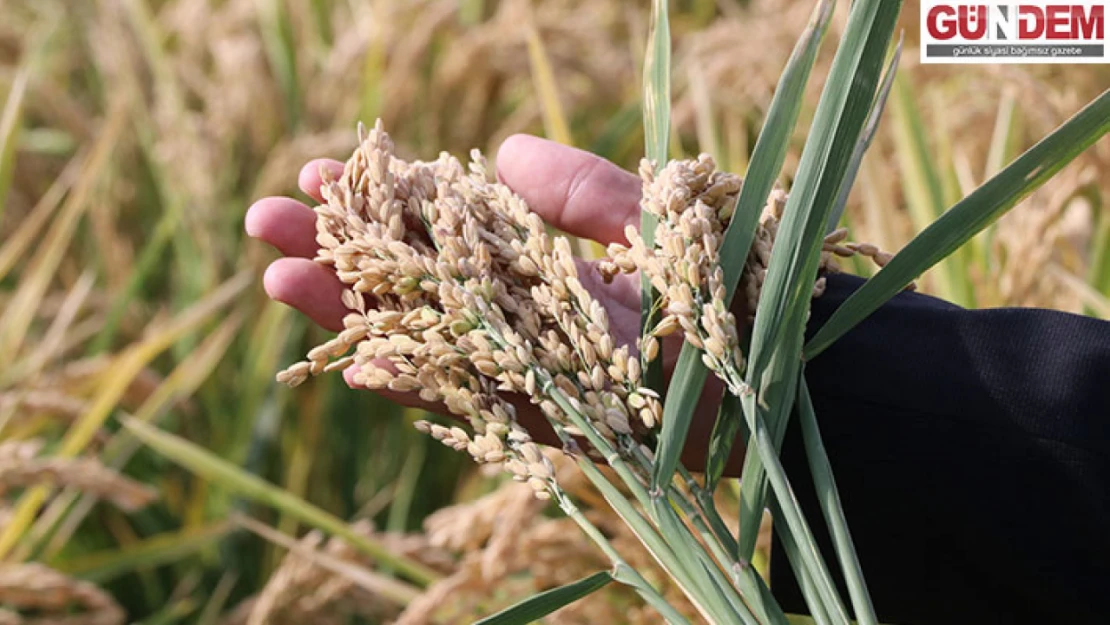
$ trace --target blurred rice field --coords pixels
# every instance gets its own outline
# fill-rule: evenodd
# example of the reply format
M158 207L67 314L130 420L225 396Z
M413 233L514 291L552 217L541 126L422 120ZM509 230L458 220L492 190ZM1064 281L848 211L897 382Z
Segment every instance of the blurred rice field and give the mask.
M466 460L410 428L418 415L324 377L293 393L273 382L273 374L324 337L295 313L265 299L260 276L275 252L245 238L241 219L253 198L295 192L296 172L309 157L345 158L355 144L355 123L381 117L406 156L423 158L478 147L491 153L510 133L531 132L589 149L633 169L642 154L639 89L648 7L612 0L394 0L0 0L0 503L0 623L157 623L289 623L466 622L535 591L579 577L603 561L558 516L547 514L524 489L478 473ZM855 237L894 251L948 206L1110 85L1110 66L917 66L917 3L906 3L906 54L876 145L864 162L846 217ZM1110 142L1104 139L1013 212L919 282L921 289L968 306L1040 306L1110 317ZM674 2L676 154L711 153L725 166L741 173L780 70L812 7L809 1L681 0ZM550 623L655 622L631 595L614 589L549 617ZM595 497L581 489L599 523L636 548ZM786 171L796 163L807 123L801 123ZM844 2L832 33L843 27Z

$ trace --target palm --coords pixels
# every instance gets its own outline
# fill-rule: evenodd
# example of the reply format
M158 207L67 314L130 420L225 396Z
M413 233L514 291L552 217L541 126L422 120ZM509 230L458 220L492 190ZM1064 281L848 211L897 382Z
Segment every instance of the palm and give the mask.
M509 138L502 146L497 158L498 178L526 200L532 209L550 224L573 235L602 243L624 242L624 227L639 223L640 182L639 178L592 154L533 137L520 135ZM296 308L327 330L341 331L343 316L348 312L339 299L344 287L330 270L311 261L317 250L315 239L315 215L309 207L291 198L279 197L259 200L249 209L245 222L247 233L276 247L285 256L270 264L264 276L264 287L271 298ZM640 303L638 278L621 274L607 284L583 260L580 273L583 285L607 308L617 340L632 344L639 333ZM691 436L693 443L687 450L686 460L696 467L702 461L720 387L705 393ZM315 160L304 166L298 180L301 189L319 202L320 168L339 174L343 165L331 160ZM547 427L524 397L517 400L521 417L534 432ZM386 393L401 403L442 412L442 406L424 404L414 394ZM678 351L677 344L664 345L665 364L672 365ZM738 471L740 458L734 458L730 468Z

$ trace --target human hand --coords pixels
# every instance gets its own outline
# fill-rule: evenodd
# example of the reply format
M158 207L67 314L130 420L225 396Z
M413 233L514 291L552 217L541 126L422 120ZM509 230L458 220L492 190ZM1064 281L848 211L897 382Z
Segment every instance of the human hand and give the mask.
M516 135L503 142L497 157L497 177L527 202L531 209L551 225L567 233L606 245L614 242L625 243L624 230L627 225L639 226L641 186L640 178L595 155L532 136ZM246 213L245 226L248 235L263 240L279 250L285 256L273 262L264 273L264 288L271 298L295 308L326 329L337 332L343 329L342 319L349 312L340 299L345 287L331 270L312 261L317 252L315 214L307 205L288 197L270 197L255 202ZM589 261L579 261L581 283L607 310L615 338L622 343L634 343L639 334L640 312L639 276L619 274L607 284ZM696 469L704 466L705 451L723 387L711 376L698 407L682 461ZM312 160L300 171L298 186L316 201L320 201L321 168L338 178L344 166L333 160ZM514 397L519 419L537 439L552 444L554 436L541 414L525 397ZM384 391L376 391L402 404L446 414L443 405L423 403L415 394ZM682 342L678 332L664 343L662 353L669 376ZM743 451L737 450L725 471L738 475ZM343 373L352 387L352 370Z

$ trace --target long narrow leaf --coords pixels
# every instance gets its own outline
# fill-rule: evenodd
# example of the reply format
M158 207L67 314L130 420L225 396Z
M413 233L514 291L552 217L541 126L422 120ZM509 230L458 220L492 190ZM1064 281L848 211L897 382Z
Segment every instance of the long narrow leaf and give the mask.
M53 566L61 571L93 582L102 583L132 572L137 568L152 568L180 560L217 542L234 529L233 525L225 521L220 521L205 526L166 533L146 538L134 544L121 548L112 548L108 550L80 556L57 563Z
M478 621L475 625L526 625L603 588L615 579L609 571L602 571L576 581L532 596L496 614Z
M14 174L16 145L18 141L24 101L31 75L31 68L28 63L24 63L16 74L8 91L3 107L0 111L0 219L4 215L6 204L6 199Z
M708 608L698 603L693 584L685 562L675 552L672 547L624 496L616 486L609 482L591 460L581 457L577 462L578 466L599 492L613 510L636 536L641 543L663 569L676 583L706 619L712 621L711 615L707 613Z
M797 328L783 328L781 323L794 314L792 309L808 305L809 293L825 222L833 200L838 194L869 109L881 69L881 64L901 3L864 0L854 4L849 22L820 102L779 231L756 317L752 343L752 366L748 381L757 382L775 351L779 335Z
M744 399L745 411L760 411L766 421L776 447L780 444L795 396L801 342L808 313L812 288L829 213L841 190L878 85L888 47L901 6L901 1L859 0L853 4L848 23L817 110L774 248L756 315L747 380L755 392ZM750 446L742 479L741 526L757 523L765 504L768 486L763 464L768 460ZM740 535L740 559L749 560L754 548L754 535Z
M744 426L741 401L739 397L726 392L721 402L718 416L711 434L706 461L704 490L710 494L715 490L717 484L722 476L730 456L734 440L744 429L744 439L748 439L748 433Z
M767 490L766 473L764 467L766 460L757 451L756 442L749 438L741 476L739 523L741 528L750 528L750 531L742 531L738 537L738 558L744 561L750 560L758 537L758 528L762 520L767 501ZM796 394L795 377L786 377L789 369L794 365L794 359L781 357L773 360L767 374L770 379L781 380L774 388L779 402L790 401ZM741 398L745 419L768 412L769 408L758 405L758 399L754 391ZM800 352L805 338L793 335L789 344L783 346L783 352L788 354ZM776 435L773 439L777 447L779 440Z
M829 569L821 557L821 552L797 499L790 485L776 450L769 428L758 411L744 412L752 434L751 441L754 452L765 458L766 476L775 496L773 504L776 522L781 522L778 531L783 538L796 546L796 557L792 561L792 567L800 566L804 571L795 574L805 574L814 586L819 603L811 603L810 608L815 612L822 609L836 623L848 625L848 616L844 605L839 597Z
M645 57L643 83L643 116L646 156L655 162L656 168L662 168L667 160L670 131L671 90L670 85L671 59L671 44L667 0L652 0L652 24L647 51ZM644 231L645 242L651 243L647 238L653 234L653 228L651 233Z
M732 297L739 280L752 243L760 215L784 162L790 137L793 133L801 106L805 87L835 6L835 0L822 0L816 5L807 29L798 40L777 86L762 130L757 140L745 181L721 246L721 262L728 299ZM656 485L669 483L673 478L708 372L700 356L700 351L690 344L684 344L667 393L659 445L656 451L656 466L653 481ZM723 437L730 426L718 424L722 437L708 461L723 465L731 451L734 437ZM719 462L715 456L725 456Z
M649 605L656 609L666 622L672 625L689 625L689 621L679 613L643 578L637 570L629 566L597 527L590 522L564 491L556 488L554 494L563 512L576 523L585 534L610 558L613 568L611 573L614 579L634 589L644 600ZM589 480L596 483L600 480L599 491L610 486L595 465L586 459L579 459L578 462ZM556 426L556 432L562 441L570 440L565 431ZM619 513L619 508L613 508Z
M856 619L859 625L879 625L848 527L829 461L821 437L814 409L803 374L799 392L798 411L806 454L819 502L845 578Z
M536 99L540 105L546 137L566 145L573 145L573 139L559 97L558 85L543 41L538 31L533 23L528 23L526 30L526 37L532 77L536 92Z
M1107 90L1052 133L1027 151L1004 170L954 206L916 237L885 267L846 300L807 345L805 351L806 360L815 357L841 336L873 312L926 270L951 253L1041 185L1082 152L1110 131L1110 90Z
M775 532L775 536L780 542L806 604L810 609L811 615L805 622L811 622L817 625L833 625L822 604L812 577L803 565L798 546L791 535L787 532ZM776 516L780 516L780 512L772 501L772 508ZM792 625L798 622L798 617L791 615L790 621Z
M653 161L657 171L664 166L667 160L670 131L670 100L671 46L667 0L652 0L652 26L644 64L643 89L643 116L646 157ZM641 330L645 333L656 324L659 312L655 307L656 295L646 275L641 277ZM647 366L644 382L647 387L661 393L663 389L662 357ZM641 211L641 235L647 247L653 245L657 221L656 217L647 211Z
M1090 265L1087 273L1086 280L1095 291L1104 295L1110 295L1110 216L1106 215L1104 210L1100 215L1098 211L1094 213L1099 215L1098 222L1092 237L1093 241L1090 259Z
M864 155L869 148L873 140L886 105L887 100L894 82L902 51L903 39L901 34L899 40L886 71L877 96L870 112L862 134L855 148L839 195L830 214L826 230L831 233L838 225L845 209L849 195Z
M288 535L242 514L236 514L233 518L235 523L322 569L326 570L352 582L367 591L401 605L407 605L421 595L420 590L408 584L332 555L325 551L308 546Z

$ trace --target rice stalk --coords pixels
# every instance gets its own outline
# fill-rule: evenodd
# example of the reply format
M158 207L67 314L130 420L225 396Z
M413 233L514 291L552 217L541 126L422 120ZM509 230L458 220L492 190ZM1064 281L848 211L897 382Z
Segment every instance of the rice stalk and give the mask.
M120 353L152 320L184 309L213 286L243 268L257 273L269 257L236 234L242 207L251 198L293 191L292 174L309 157L343 154L355 146L350 133L333 129L382 115L403 154L461 153L473 145L491 148L510 132L542 132L543 116L520 23L523 3L438 0L374 5L297 0L280 3L289 27L262 33L255 0L73 3L62 0L0 0L0 80L6 89L35 50L41 23L59 27L29 74L4 175L11 174L0 223L0 309L28 301L35 309L18 354L1 373L3 437L51 439L98 395L116 360L84 361L91 339L104 354ZM115 408L135 414L163 374L196 359L212 362L218 374L159 393L159 426L198 441L226 458L249 461L249 470L279 482L295 448L305 491L318 505L345 516L378 493L389 494L412 441L392 434L401 424L396 410L346 392L341 382L319 387L311 401L271 388L269 376L302 342L323 340L279 306L266 306L259 290L240 294L238 309L257 322L214 356L186 340L143 368ZM733 4L702 2L673 4L672 150L696 151L698 128L712 111L728 171L746 171L756 132L767 115L781 67L812 5L761 0ZM1099 301L1061 270L1106 293L1104 206L1109 143L1100 142L981 237L972 263L960 266L982 305L1030 305L1096 313ZM911 65L901 70L915 85L932 160L942 164L944 193L969 190L1032 142L1106 87L1106 69L1094 67L931 68ZM617 2L538 2L531 12L558 86L568 127L581 144L633 169L643 152L637 93L648 20L646 10ZM235 577L236 594L257 592L265 582L266 565L237 534L222 545L106 588L131 608L134 622L182 622L208 602L218 580ZM456 614L464 622L488 614L528 593L573 582L607 565L567 518L536 540L538 577L518 566L516 576L477 585ZM861 193L848 199L846 217L855 237L895 251L911 239L891 127L882 127L861 167ZM125 101L128 117L109 162L95 172L88 208L39 300L14 299L51 223L89 162L90 150L117 97ZM232 497L142 453L128 467L129 474L159 487L164 504L132 520L140 539L223 518ZM68 490L50 502L12 556L84 553L118 543L99 518L72 513ZM493 486L485 478L458 475L458 465L430 447L411 517ZM548 618L560 623L655 622L658 616L618 583ZM574 500L635 568L663 587L672 605L684 599L589 487L575 490ZM263 40L276 31L296 53L290 76L303 88L291 93L279 83ZM785 145L782 184L791 180L805 136L799 128ZM321 432L313 449L288 444L312 418ZM288 97L302 113L297 133L289 133L284 111ZM168 238L159 224L171 207L185 214ZM848 3L839 3L828 30L842 33ZM272 447L256 443L254 423L273 429ZM100 427L82 454L99 453L106 429ZM799 113L807 121L817 93L814 80ZM717 502L733 528L734 500ZM563 574L559 554L582 556ZM42 396L55 390L66 405L48 406ZM1006 91L1021 119L1007 121ZM821 54L814 66L823 74L829 58ZM869 270L870 260L848 266L854 272ZM123 313L110 323L107 302ZM198 346L215 324L194 336Z
M187 361L182 363L146 398L133 415L136 420L144 422L156 421L173 404L192 395L200 384L209 376L219 360L223 357L242 321L241 315L232 315L195 350ZM48 560L56 555L68 543L97 501L95 497L70 490L54 498L24 538L22 547L17 551L19 557L26 557L41 545L40 556ZM118 469L124 467L142 444L125 433L117 433L105 444L100 456L105 465Z
M118 139L126 119L124 115L125 109L119 106L110 114L99 136L88 163L83 170L65 204L56 216L42 244L41 250L20 283L20 287L0 318L0 356L13 361L24 342L35 309L34 302L40 300L48 288L75 231L78 221L88 206L92 187L111 154L111 148Z
M379 124L368 132L338 181L326 181L322 191L326 203L318 207L318 262L332 268L349 287L343 299L352 312L343 320L346 330L279 375L281 381L296 386L312 375L353 367L356 384L396 391L418 391L424 401L443 401L449 410L468 420L474 432L419 422L418 426L449 447L468 451L477 462L500 465L544 498L556 497L573 519L575 508L552 481L555 473L516 418L517 408L494 393L506 389L530 396L559 433L581 433L607 459L644 509L653 508L635 472L644 468L645 455L618 456L640 447L629 435L656 427L661 409L654 392L639 385L647 364L658 357L660 339L683 327L687 341L706 350L706 363L726 380L738 380L743 367L735 321L725 305L722 272L716 264L719 243L740 186L738 178L714 171L707 155L694 162L671 162L656 176L647 160L643 167L646 212L658 220L657 247L651 251L633 228L627 232L631 247L611 246L612 261L603 267L603 276L639 269L666 298L667 314L638 344L639 355L614 342L605 308L583 288L565 238L552 238L524 203L501 185L487 181L483 162L476 154L468 175L455 159L445 156L433 163L408 163L394 157L392 143ZM703 571L684 565L632 509L621 513L665 568L691 593L698 584L716 584L722 595L698 595L699 609L718 621L747 608L729 598L734 587L714 581L718 565L707 559ZM782 194L765 217L744 289L756 298L784 203ZM584 459L578 462L617 510L628 505ZM839 231L827 239L823 267L831 268L833 253L855 254L841 243L846 233ZM657 518L670 542L683 534L677 515L663 513Z
M221 288L162 327L153 329L147 339L132 347L115 359L116 367L85 414L67 431L56 454L60 458L72 457L79 453L97 433L131 383L150 360L169 347L182 335L221 309L247 285L246 274L241 274L238 278L230 280ZM0 554L8 554L32 521L45 502L49 489L37 487L28 490L20 498L13 521L0 531Z

